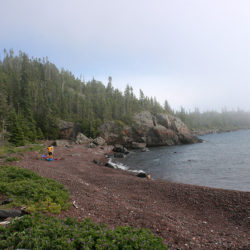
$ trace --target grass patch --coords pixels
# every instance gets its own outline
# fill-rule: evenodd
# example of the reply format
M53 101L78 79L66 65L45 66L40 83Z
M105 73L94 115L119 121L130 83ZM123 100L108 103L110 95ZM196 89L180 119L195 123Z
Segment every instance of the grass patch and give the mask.
M13 162L18 161L21 159L19 158L14 156L12 157L7 157L5 160L5 162Z
M27 215L18 220L14 220L8 227L0 227L0 249L15 249L19 248L32 249L118 249L159 249L159 250L168 248L162 243L162 239L153 235L148 229L136 229L129 227L118 227L113 230L110 229L104 225L98 225L93 223L88 219L81 222L71 219L60 220L56 218L35 215L35 216Z
M5 156L11 154L16 153L20 153L18 154L22 155L22 153L32 151L39 151L39 153L43 153L45 146L41 144L30 144L28 145L27 145L19 147L15 147L10 145L8 146L1 146L0 149L0 158L7 157Z
M52 179L44 178L29 170L11 166L0 166L0 193L14 200L9 206L14 207L20 207L24 206L28 208L26 209L31 212L37 211L57 213L68 208L69 206L68 201L69 197L69 193L62 184L59 183Z

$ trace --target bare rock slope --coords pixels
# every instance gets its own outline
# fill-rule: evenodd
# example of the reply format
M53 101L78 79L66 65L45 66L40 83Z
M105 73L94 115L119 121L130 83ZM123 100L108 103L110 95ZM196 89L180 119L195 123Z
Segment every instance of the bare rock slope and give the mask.
M152 115L149 111L144 111L134 115L134 123L130 126L126 126L121 123L112 121L113 122L107 122L102 125L100 129L102 137L110 144L119 143L131 148L136 148L136 145L143 143L147 146L157 146L172 145L194 143L199 142L199 139L195 136L192 135L186 125L178 118L172 115L166 114L162 114Z

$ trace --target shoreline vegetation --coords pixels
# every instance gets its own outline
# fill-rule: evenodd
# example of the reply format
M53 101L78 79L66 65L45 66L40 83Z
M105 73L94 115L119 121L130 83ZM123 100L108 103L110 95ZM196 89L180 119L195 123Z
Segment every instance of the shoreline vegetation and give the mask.
M70 204L76 204L78 208L72 206L67 210L63 211L57 216L61 219L69 216L78 220L82 221L88 218L95 223L106 223L111 229L120 226L147 228L152 231L154 235L162 237L169 249L189 248L210 249L247 249L248 239L249 220L248 213L250 197L250 192L243 192L211 188L175 183L159 180L149 180L145 178L139 178L128 172L94 164L93 160L105 161L104 154L110 154L110 147L105 146L93 148L88 148L83 145L72 145L68 147L56 147L55 152L59 160L52 162L41 160L41 150L19 153L20 161L7 163L29 169L44 177L55 179L66 187L70 193ZM2 166L4 158L0 158ZM10 156L16 156L15 152Z
M211 129L191 130L191 134L193 134L195 136L201 136L211 134L229 133L231 132L243 130L250 130L250 127L245 127L243 128L239 128L223 129Z
M188 127L192 131L204 132L209 131L207 132L220 131L229 131L233 130L246 129L250 128L250 113L240 109L234 110L230 110L224 109L220 112L216 111L210 111L200 112L198 108L193 111L187 111L182 107L180 110L175 112L175 115L181 119Z

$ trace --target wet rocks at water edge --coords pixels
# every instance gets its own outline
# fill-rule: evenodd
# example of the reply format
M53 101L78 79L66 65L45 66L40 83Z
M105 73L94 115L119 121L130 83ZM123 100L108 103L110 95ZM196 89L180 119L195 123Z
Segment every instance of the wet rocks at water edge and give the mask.
M147 176L148 175L144 172L139 172L139 174L138 172L136 176L142 178L146 178Z
M127 148L122 145L118 144L115 144L114 149L113 147L113 152L121 153L125 154L129 154L129 152Z
M111 162L112 161L102 160L94 159L93 162L94 163L98 165L99 166L103 166L114 169L117 169L116 165Z
M94 159L93 162L94 163L100 166L104 166L108 163L101 160Z
M134 149L141 149L141 150L146 148L146 143L132 142L131 148L132 147Z
M122 153L114 153L114 158L124 158L126 156Z
M108 162L104 165L109 168L116 169L116 167L110 162Z
M125 156L125 155L129 154L129 152L126 147L122 146L124 145L116 144L113 149L115 159L116 158L124 158Z
M140 171L140 172L136 174L136 176L142 178L146 178L150 180L151 178L151 174L148 174L143 171Z
M106 157L104 158L109 158L113 157L113 156L112 152L110 155L110 153L108 154L103 155Z

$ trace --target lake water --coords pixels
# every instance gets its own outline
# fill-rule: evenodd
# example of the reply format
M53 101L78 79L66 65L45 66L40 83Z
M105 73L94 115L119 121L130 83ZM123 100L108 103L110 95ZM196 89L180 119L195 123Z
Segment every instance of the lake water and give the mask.
M174 182L229 189L245 191L250 191L250 130L241 130L228 133L212 134L199 137L206 142L197 144L176 146L160 147L150 148L149 152L132 151L125 159L119 159L119 162L126 166L131 170L142 170L151 174L152 178L157 179L165 179Z

